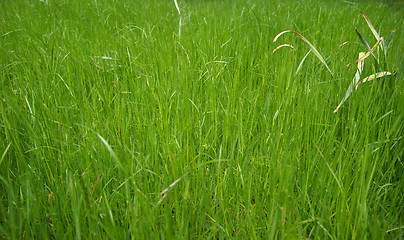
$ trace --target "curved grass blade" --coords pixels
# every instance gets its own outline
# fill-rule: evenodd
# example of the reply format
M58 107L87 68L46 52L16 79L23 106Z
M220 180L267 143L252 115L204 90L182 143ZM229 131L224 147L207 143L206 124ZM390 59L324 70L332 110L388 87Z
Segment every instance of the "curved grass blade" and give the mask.
M360 61L362 62L358 62L358 69L355 75L351 84L347 90L345 95L344 97L338 106L333 112L334 113L336 113L338 110L347 99L350 95L352 91L354 86L357 85L360 80L360 77L363 70L364 64L364 62ZM362 58L365 54L364 52L360 52L359 54L359 58Z
M295 52L297 57L297 51L296 50L292 45L288 44L283 44L279 46L274 49L271 55L272 55L279 49L283 47L289 47L293 49Z
M378 42L372 47L373 48L369 50L372 50L368 52L363 56L354 62L359 62L364 60L365 59L369 56L370 56L371 52L373 55L373 52L379 45L383 40L383 36L382 38L380 38Z
M379 78L390 75L392 75L392 73L388 72L378 72L380 73L376 73L369 76L365 78L361 81L357 83L355 91L356 89L357 91L358 86L362 83L366 83L364 82L369 81Z
M97 135L105 146L106 146L112 158L121 170L124 170L125 169L121 162L112 148L108 143L100 134L96 133Z
M296 76L300 70L300 69L303 64L303 63L312 50L310 49L304 57L300 63L296 71Z
M285 33L293 33L295 34L304 41L304 42L312 51L319 59L322 63L327 69L330 73L332 77L333 75L333 74L330 69L326 63L324 59L318 51L308 40L298 33L292 30L287 30L280 33L274 38L273 42L275 42L279 37Z
M355 30L358 36L363 44L369 52L373 55L376 60L377 60L377 59L373 52L368 43L365 39L359 32L355 27Z

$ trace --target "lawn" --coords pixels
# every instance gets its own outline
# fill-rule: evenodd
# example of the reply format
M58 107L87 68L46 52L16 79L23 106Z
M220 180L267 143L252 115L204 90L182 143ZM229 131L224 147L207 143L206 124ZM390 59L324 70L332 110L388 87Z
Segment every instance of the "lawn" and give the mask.
M173 1L149 0L1 0L0 12L0 239L327 239L404 239L404 114L404 34L404 10L402 1L234 0L183 0ZM276 36L285 30L293 30L301 36L289 32ZM355 61L368 52L366 60Z

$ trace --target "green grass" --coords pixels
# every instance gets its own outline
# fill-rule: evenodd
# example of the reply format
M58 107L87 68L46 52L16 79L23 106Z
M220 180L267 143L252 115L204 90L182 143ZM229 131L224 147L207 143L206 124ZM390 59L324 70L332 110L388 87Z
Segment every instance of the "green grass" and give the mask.
M177 1L181 11L181 38L179 34L179 16L174 1L89 1L69 0L20 1L2 0L0 11L0 239L196 239L403 239L404 213L403 74L399 74L404 52L403 29L404 10L397 5L372 1L282 1ZM383 54L378 67L397 71L393 75L361 84L335 115L334 111L355 76L358 53L367 51L355 33L355 26L372 46L376 41L359 11L365 12L381 36L388 38L392 29L397 32L385 59ZM313 44L326 60L334 76L330 74L315 55L309 54L297 75L296 70L309 48L293 34L284 34L273 44L272 39L283 30L296 30ZM368 57L362 77L377 73L375 58ZM282 48L271 56L273 49L281 43L290 43L297 49ZM339 50L339 44L351 41Z

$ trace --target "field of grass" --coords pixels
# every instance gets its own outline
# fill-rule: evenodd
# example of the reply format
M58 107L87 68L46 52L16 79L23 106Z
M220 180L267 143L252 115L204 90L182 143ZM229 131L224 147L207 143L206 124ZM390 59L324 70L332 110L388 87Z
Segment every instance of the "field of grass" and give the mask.
M0 239L351 239L403 239L404 235L404 131L403 99L404 11L400 3L354 0L350 1L178 0L180 15L173 1L107 0L1 0L0 12ZM367 51L355 31L356 27L371 47L377 42L360 11L365 13L381 36L387 41L393 29L396 33L385 55L380 46L365 61L361 79L380 71L390 71L392 75L361 84L349 97L337 112L333 112L343 98L357 70L358 53ZM301 34L317 48L333 74L311 52L296 72L309 48L294 33L283 34L274 44L273 37L285 30L293 30ZM282 43L292 44L296 51L287 46L271 52Z

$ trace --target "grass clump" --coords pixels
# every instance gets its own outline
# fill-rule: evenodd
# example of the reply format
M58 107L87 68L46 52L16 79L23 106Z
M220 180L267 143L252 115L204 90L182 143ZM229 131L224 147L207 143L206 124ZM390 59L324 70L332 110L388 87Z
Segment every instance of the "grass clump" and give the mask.
M400 239L403 235L403 107L402 51L402 11L373 1L347 2L289 1L276 3L265 1L178 1L177 5L172 1L34 1L22 2L5 0L0 7L0 82L0 239L40 239L199 238L218 239L231 238ZM353 29L357 26L365 40L373 38L359 11L367 12L380 36L393 29L397 32L387 48L381 49L382 43L372 51L378 60L369 56L358 80L384 71L392 73L382 81L364 82L336 114L332 113L358 69L354 61L365 48ZM307 42L299 41L292 44L296 51L281 49L271 55L276 46L271 40L285 29L294 29L328 59L299 54ZM290 44L289 33L281 37ZM332 69L332 75L326 69L324 62Z

